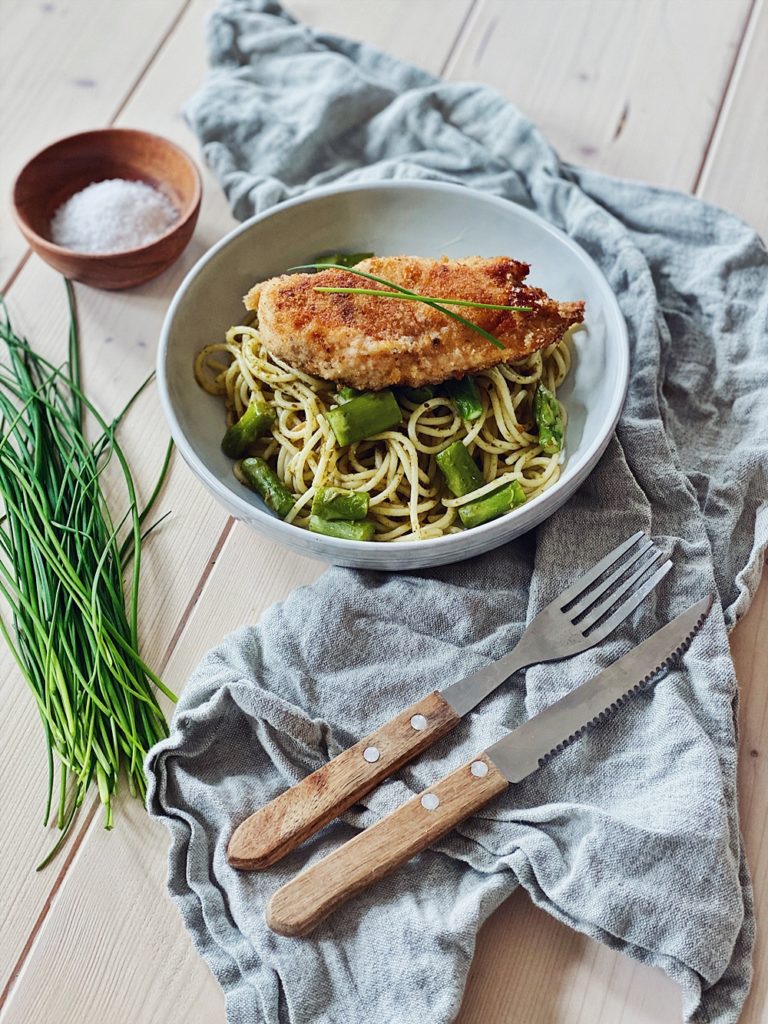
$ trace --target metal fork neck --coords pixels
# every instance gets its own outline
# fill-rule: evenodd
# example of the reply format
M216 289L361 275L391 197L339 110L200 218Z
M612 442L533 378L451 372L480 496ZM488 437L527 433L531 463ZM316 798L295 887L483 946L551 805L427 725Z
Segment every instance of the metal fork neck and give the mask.
M461 717L471 710L513 674L537 660L535 653L524 637L519 644L507 655L498 661L488 665L469 676L450 685L441 691L441 695Z

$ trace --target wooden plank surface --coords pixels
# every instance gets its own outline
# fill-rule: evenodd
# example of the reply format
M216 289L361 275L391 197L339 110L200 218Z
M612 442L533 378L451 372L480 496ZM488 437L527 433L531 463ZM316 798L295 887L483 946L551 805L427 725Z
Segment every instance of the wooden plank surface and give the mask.
M120 827L106 834L95 821L65 880L8 1003L8 1016L0 1015L3 1024L29 1022L67 1024L106 1024L110 1022L209 1024L224 1020L222 993L202 960L198 957L173 905L164 893L168 839L165 828L148 820L141 806L122 801ZM316 578L323 569L322 564L292 554L236 525L164 672L169 685L179 690L205 650L220 642L224 633L257 619L268 606ZM60 999L76 977L77 999ZM232 579L247 579L250 583L233 594ZM110 892L110 913L105 913L104 892ZM62 935L68 936L67 951L62 948Z
M582 163L691 190L704 166L699 189L764 228L767 204L744 198L745 184L759 193L759 173L744 163L743 178L732 167L753 135L754 95L765 65L765 4L723 0L620 5L609 0L478 2L339 0L296 0L290 6L307 21L366 39L432 70L492 82L538 120L563 155ZM163 890L166 838L135 803L122 802L117 829L106 835L94 819L70 864L49 876L26 877L41 837L32 798L11 804L14 838L0 849L0 884L11 900L7 921L0 920L4 967L7 937L13 936L12 959L28 937L19 977L2 1015L3 1022L223 1021L222 993L195 952ZM482 929L460 1024L579 1022L660 1022L679 1020L679 992L668 979L558 925L518 893ZM226 520L178 465L167 501L180 510L176 528L160 531L148 571L144 611L147 649L171 686L179 689L204 649L319 572L322 567L274 547L238 525L217 545ZM89 381L103 389L108 407L152 358L154 339L181 267L144 289L116 297L83 289ZM762 751L768 731L765 688L757 685L767 657L768 602L765 582L755 607L734 635L734 654L742 687L742 810L748 855L766 878L768 788ZM204 64L200 22L208 0L194 0L134 92L121 121L159 131L194 149L194 144L178 109L200 80ZM4 778L36 778L35 721L20 680L0 662L3 708L0 765ZM32 261L11 292L36 332L61 327L61 310L30 313L51 291L49 271ZM127 440L145 485L164 430L149 395L141 416L134 417ZM230 219L217 188L207 181L206 207L186 264L226 230ZM761 950L756 988L744 1019L756 1024L765 1008L768 970ZM103 358L102 340L118 323L124 343L121 362ZM234 574L253 581L233 597L230 582ZM625 115L617 94L631 101ZM577 146L594 146L595 153L579 153ZM113 897L105 915L103 892Z
M768 3L764 0L757 0L727 95L724 99L721 116L703 167L697 191L701 196L734 212L760 231L764 240L768 238Z
M749 613L733 632L731 647L740 688L739 725L739 803L742 831L748 863L752 874L756 914L758 925L754 962L754 979L741 1024L764 1024L768 1010L768 943L763 922L768 918L768 685L768 572L764 572L757 596Z
M748 614L735 629L730 642L739 684L739 807L746 854L752 875L758 928L754 960L754 981L740 1024L762 1024L768 1015L768 942L763 924L768 916L768 571L764 571L759 590ZM696 193L706 200L721 205L740 216L768 241L768 26L768 1L758 0L752 8L750 20L729 87L723 99L721 114L697 182Z
M0 717L0 768L5 779L41 778L41 791L10 803L0 838L0 920L2 948L0 988L11 983L45 919L52 889L57 895L70 866L65 856L45 874L32 870L53 843L52 831L41 829L43 746L36 711L4 646L0 650L0 698L13 713ZM77 288L82 322L85 380L91 394L97 394L104 412L114 413L154 365L156 341L168 303L187 269L234 224L220 189L206 170L203 208L193 241L178 264L154 282L123 294ZM176 509L175 522L169 521L147 544L141 607L145 657L162 673L190 605L228 518L178 461L163 497L163 508ZM195 151L195 141L181 117L181 107L205 76L204 18L213 5L212 0L195 0L136 88L132 79L124 91L131 97L115 123L152 129ZM46 339L47 350L60 357L66 335L62 283L46 265L33 256L10 289L9 305L19 328L35 339ZM122 441L147 494L168 433L154 394L147 393L126 422ZM437 71L469 8L469 0L451 0L436 44L442 47L431 62ZM145 41L143 65L128 41L122 75L150 63L155 51L155 41ZM383 25L375 41L396 53L398 49L397 18ZM71 31L79 37L85 32L81 16L89 6L86 0L74 5ZM167 19L179 10L176 0L162 0ZM94 796L80 815L83 831L96 800ZM46 121L44 126L52 140L59 133ZM392 3L402 17L407 0ZM428 2L433 17L441 0ZM434 49L425 45L422 55L429 59ZM119 95L113 103L115 111L124 105ZM170 588L169 579L188 582ZM100 832L98 812L92 828ZM99 35L107 30L99 23Z
M659 970L635 962L564 926L532 904L524 890L519 890L498 909L481 930L462 1008L455 1024L570 1024L671 1024L681 1017L681 995L678 986Z
M66 857L59 858L47 872L35 873L34 867L55 841L54 829L42 829L44 760L42 737L37 712L4 644L0 649L0 701L14 712L0 717L0 771L5 779L34 780L22 799L9 800L0 837L0 925L4 954L1 959L4 985L30 933L29 913L35 921L45 905L51 885L66 865ZM194 593L195 583L206 569L228 517L176 458L160 507L173 514L154 534L144 548L140 623L144 657L161 672L180 622ZM97 397L103 412L113 416L153 369L158 326L170 290L176 286L194 254L190 252L169 274L166 280L131 293L110 293L77 287L83 336L89 343L84 372L88 393ZM9 308L18 330L32 338L41 350L57 362L63 357L66 335L65 298L61 278L36 258L27 263L10 291ZM145 499L162 461L168 430L152 387L140 398L121 431L122 441ZM190 584L168 587L168 579L190 580ZM124 494L119 490L116 500L124 507ZM87 817L87 805L80 818Z
M329 32L369 42L436 75L441 74L473 6L473 0L379 0L356 0L352 3L341 0L286 0L285 6L299 19Z
M42 828L44 749L38 716L4 644L0 649L0 701L13 712L0 717L0 770L5 778L41 780L21 799L9 801L0 841L0 930L3 952L0 962L0 991L8 984L46 911L52 887L57 891L77 842L43 874L33 870L55 841L55 830ZM204 170L204 193L200 219L192 242L178 263L154 282L127 292L105 292L81 286L76 288L84 354L83 370L88 392L97 397L103 412L113 415L154 367L158 333L171 296L190 266L235 223L214 177ZM208 568L228 516L187 471L177 456L159 507L174 513L145 546L140 621L144 656L161 674L199 581ZM194 150L194 142L180 115L180 107L205 72L205 53L201 41L202 11L196 13L195 45L177 30L175 63L187 68L187 81L152 66L117 123L155 130ZM17 328L58 361L63 356L66 336L66 309L61 279L37 257L31 257L12 286L7 300ZM169 433L154 392L151 388L123 424L122 440L144 497L150 492ZM125 81L126 96L135 85L125 69L140 60L129 42L122 58L127 65L115 70L115 81ZM73 4L71 30L79 36L84 32L80 17L88 3ZM84 828L97 798L92 796L81 811L79 828ZM119 108L125 96L114 95L104 122ZM179 10L176 0L165 1L166 21ZM154 53L155 38L145 40L145 65ZM169 578L188 582L169 588ZM57 134L49 125L50 139Z
M477 1021L510 1023L509 1007L516 1006L524 1020L573 1024L611 1024L615 1021L649 1024L680 1019L680 999L677 987L662 973L632 962L572 932L532 906L520 892L497 911L481 931L462 1010L456 1024L473 1024ZM643 175L624 162L621 137L606 138L608 163L601 163L600 147L592 142L570 141L574 131L578 140L589 137L570 125L558 103L548 105L549 129L543 107L538 120L563 157L613 172L691 191L740 215L766 238L768 234L768 100L765 79L768 56L768 3L760 3L742 10L744 41L735 65L722 81L723 94L714 105L708 100L713 119L722 100L719 122L699 123L699 158L678 152L674 160L689 178L670 180L646 166ZM746 851L753 877L758 922L768 916L768 666L768 572L764 574L753 608L732 634L731 646L740 687L740 736L739 759L740 813ZM752 989L741 1024L760 1024L768 1011L768 943L758 928ZM687 34L677 36L678 53L672 64L679 78L690 39L699 37L690 23ZM642 108L669 95L655 78ZM467 74L467 39L447 72L452 76L463 62ZM682 5L695 17L690 5L669 4L664 15L678 19ZM656 64L655 55L646 53L648 67ZM517 73L518 86L525 89L525 77ZM509 89L505 93L520 105L519 97ZM714 4L696 4L697 10L713 8ZM605 3L592 5L605 16ZM519 1003L521 993L525 994L525 1011ZM597 151L579 153L579 146ZM581 82L578 69L572 77ZM561 132L556 121L566 123Z
M7 200L14 179L24 162L42 147L64 136L108 123L140 77L156 49L173 26L189 0L133 0L129 5L121 0L100 0L96 3L49 0L35 3L28 0L4 0L2 7L0 98L0 138L4 141L0 165L0 239L0 288L5 283L27 247L12 221L10 205Z
M622 0L571 0L567 4L532 0L480 0L447 69L448 77L480 80L494 86L531 117L565 160L610 173L677 188L690 188L711 131L752 0Z

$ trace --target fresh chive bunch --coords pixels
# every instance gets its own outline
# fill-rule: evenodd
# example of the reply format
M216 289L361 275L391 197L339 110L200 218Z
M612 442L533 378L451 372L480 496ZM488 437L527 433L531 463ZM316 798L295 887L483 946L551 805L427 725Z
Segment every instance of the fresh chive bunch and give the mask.
M9 361L0 367L0 494L5 509L0 526L0 591L10 608L11 624L0 617L0 628L37 702L47 744L48 778L44 825L49 822L53 800L55 758L60 765L56 822L62 834L40 869L58 852L92 782L96 782L104 810L104 826L109 829L113 823L112 800L124 767L131 794L144 798L146 786L142 760L151 746L168 733L166 721L153 687L176 699L138 654L138 606L143 524L163 484L172 451L169 446L156 487L140 513L130 467L116 437L117 427L141 388L112 422L106 422L81 390L74 295L67 281L70 321L68 362L56 367L34 351L28 342L15 333L4 305L0 333ZM102 473L115 461L127 493L127 511L116 523L102 491ZM98 436L92 441L85 434L86 417L96 424ZM126 583L127 569L132 562L131 582Z

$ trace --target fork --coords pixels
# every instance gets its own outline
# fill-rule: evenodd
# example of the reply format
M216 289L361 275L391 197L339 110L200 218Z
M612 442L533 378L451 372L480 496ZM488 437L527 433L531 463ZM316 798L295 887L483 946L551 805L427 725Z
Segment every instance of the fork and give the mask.
M517 645L508 655L439 691L431 693L249 816L236 828L228 844L227 860L234 868L257 871L269 867L354 804L377 785L453 729L464 716L520 668L573 656L598 644L638 607L673 566L641 530L614 549L543 609L530 622Z

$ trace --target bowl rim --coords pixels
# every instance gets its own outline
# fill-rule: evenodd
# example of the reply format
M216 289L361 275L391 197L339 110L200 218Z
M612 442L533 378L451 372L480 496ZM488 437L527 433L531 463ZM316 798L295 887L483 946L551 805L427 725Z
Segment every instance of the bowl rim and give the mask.
M450 193L469 193L504 210L514 204L516 213L533 222L567 246L596 278L609 306L613 307L618 335L615 341L618 357L617 374L620 386L612 397L604 425L575 464L566 461L568 473L561 476L555 484L524 505L504 515L472 529L472 537L497 536L521 516L566 492L553 511L578 488L604 451L613 435L625 402L629 382L630 354L627 326L615 295L602 271L582 246L538 214L511 200L458 184L420 179L403 178L325 186L277 204L251 217L230 231L201 256L184 277L169 306L161 330L157 352L156 373L160 403L174 439L183 458L217 499L235 511L235 516L247 522L255 515L266 520L276 539L284 537L287 546L292 547L297 527L245 500L232 488L228 488L208 469L187 438L174 411L165 370L171 330L178 309L199 272L236 238L250 230L253 226L288 208L309 204L321 198L348 192L409 189ZM390 545L398 550L417 545L420 552L443 552L452 545L457 546L466 538L464 532ZM371 550L371 543L323 536L322 541L326 551L337 552L340 558ZM538 516L534 514L529 530L549 515Z
M44 147L27 160L14 179L11 194L12 213L18 226L29 242L48 253L95 264L125 256L144 254L186 227L198 213L202 197L202 178L198 166L184 148L164 136L141 129L125 127L109 127L78 132L58 139ZM147 244L129 249L121 249L106 253L87 253L58 245L38 233L21 214L17 201L17 190L22 179L32 164L60 146L81 138L103 136L107 134L119 134L149 137L159 142L169 149L175 150L192 172L194 187L193 195L183 210L179 210L179 219L164 232Z

